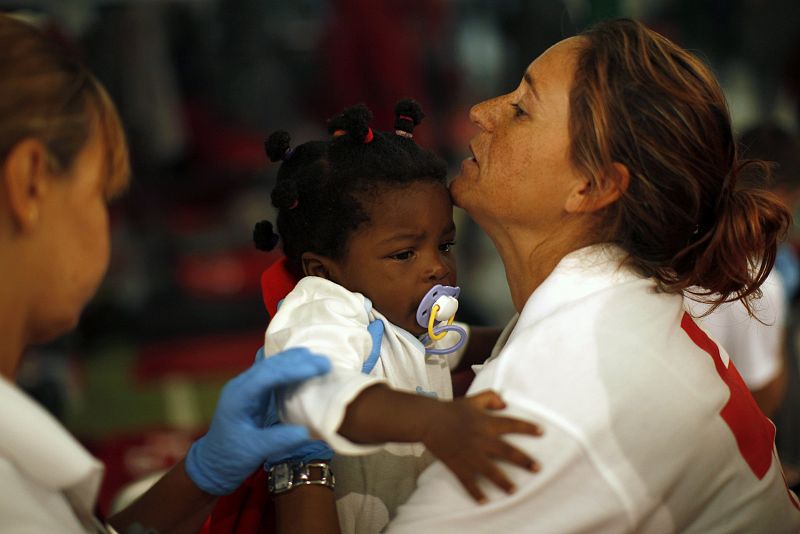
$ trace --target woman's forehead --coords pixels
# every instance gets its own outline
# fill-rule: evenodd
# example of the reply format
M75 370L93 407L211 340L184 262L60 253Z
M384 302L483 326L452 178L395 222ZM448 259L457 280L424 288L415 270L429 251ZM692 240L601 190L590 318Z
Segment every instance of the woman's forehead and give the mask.
M564 39L556 43L546 50L529 64L525 72L525 76L534 76L537 71L554 67L560 65L563 67L565 63L570 66L574 64L578 51L587 45L585 37L575 36Z
M585 39L580 37L572 37L561 41L552 46L531 62L523 75L521 86L530 91L537 100L541 100L544 93L552 89L554 85L563 85L565 81L567 86L571 86L571 81L574 76L578 51L584 46Z

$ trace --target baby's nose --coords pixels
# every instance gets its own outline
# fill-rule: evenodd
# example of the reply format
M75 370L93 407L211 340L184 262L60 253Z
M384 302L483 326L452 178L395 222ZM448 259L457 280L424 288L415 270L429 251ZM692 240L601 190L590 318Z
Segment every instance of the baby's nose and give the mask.
M450 269L448 265L442 261L438 260L433 262L430 266L428 273L428 279L434 282L438 282L450 275Z

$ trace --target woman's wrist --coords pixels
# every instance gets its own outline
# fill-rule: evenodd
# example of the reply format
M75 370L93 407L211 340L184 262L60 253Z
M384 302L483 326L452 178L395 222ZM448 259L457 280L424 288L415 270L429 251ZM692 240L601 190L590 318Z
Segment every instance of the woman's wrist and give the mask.
M325 486L305 485L288 492L274 495L276 523L276 533L281 534L287 533L294 534L303 533L326 534L336 534L340 532L334 492ZM313 509L313 513L308 512Z
M322 486L332 490L335 486L335 478L328 461L324 460L313 460L306 462L289 460L272 466L267 470L267 483L270 493L277 495L310 485Z

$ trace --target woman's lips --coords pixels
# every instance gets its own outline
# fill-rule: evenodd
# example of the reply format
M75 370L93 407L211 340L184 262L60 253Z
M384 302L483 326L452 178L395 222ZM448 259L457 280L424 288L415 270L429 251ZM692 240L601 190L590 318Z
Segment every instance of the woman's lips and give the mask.
M472 144L470 144L469 149L471 154L471 158L468 158L473 162L477 165L478 165L478 161L476 157L475 158L475 153Z

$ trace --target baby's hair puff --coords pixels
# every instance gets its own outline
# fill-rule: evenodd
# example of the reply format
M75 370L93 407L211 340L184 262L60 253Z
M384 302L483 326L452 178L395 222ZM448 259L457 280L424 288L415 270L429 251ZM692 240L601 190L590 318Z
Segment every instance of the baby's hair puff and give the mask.
M335 137L345 136L354 143L369 143L375 138L369 125L373 117L372 112L363 104L359 104L345 110L344 112L328 121L328 132Z
M338 260L344 254L350 235L364 224L368 224L371 203L386 189L406 188L417 182L446 183L446 163L432 152L417 145L412 138L414 129L425 115L418 103L408 98L396 106L395 132L376 131L371 128L372 113L363 103L349 108L327 122L330 139L310 141L292 148L290 135L284 131L277 131L270 135L265 144L267 154L271 161L280 163L275 186L271 194L272 205L278 209L277 227L287 260L299 266L303 252L313 252ZM262 221L253 232L258 249L270 250L277 245L278 239L270 224Z

